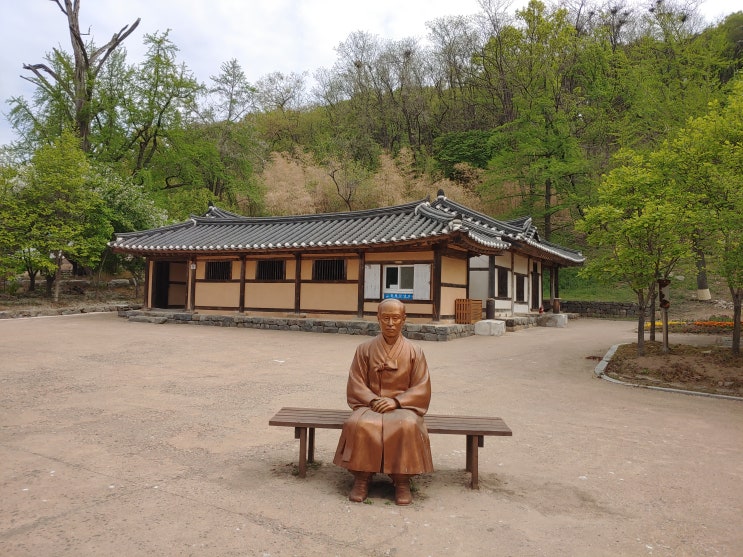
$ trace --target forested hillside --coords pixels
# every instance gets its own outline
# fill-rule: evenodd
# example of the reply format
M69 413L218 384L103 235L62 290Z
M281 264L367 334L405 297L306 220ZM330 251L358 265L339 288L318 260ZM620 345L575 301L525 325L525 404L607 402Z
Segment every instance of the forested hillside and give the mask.
M216 65L210 83L199 83L181 61L167 31L144 35L148 53L140 63L129 63L124 45L140 20L126 26L102 47L82 31L84 16L79 0L60 2L60 25L70 26L70 50L52 47L42 62L25 66L26 78L36 86L33 98L11 98L9 118L20 139L2 148L0 174L2 271L9 275L19 268L52 276L58 267L44 255L50 252L93 268L102 262L111 233L149 227L203 213L210 202L244 215L287 214L364 209L419 199L443 189L450 198L500 218L531 214L543 238L586 249L608 249L606 244L591 241L592 225L581 224L589 208L606 204L605 177L621 168L658 167L658 152L696 129L691 120L723 113L741 94L739 72L743 63L743 12L736 12L712 27L681 3L658 0L649 9L643 4L568 1L559 7L534 0L514 14L501 11L498 2L484 1L479 15L431 20L427 37L392 41L354 31L337 49L335 65L303 74L272 73L250 84L237 58ZM688 236L699 261L713 252L704 243L704 226L693 226ZM671 192L665 178L642 186L675 198L696 191L693 183ZM58 235L39 229L36 224L54 214ZM78 178L60 177L61 169L74 167ZM734 175L735 157L723 172ZM689 176L681 164L673 171ZM733 129L724 141L737 139ZM630 200L622 210L633 212Z

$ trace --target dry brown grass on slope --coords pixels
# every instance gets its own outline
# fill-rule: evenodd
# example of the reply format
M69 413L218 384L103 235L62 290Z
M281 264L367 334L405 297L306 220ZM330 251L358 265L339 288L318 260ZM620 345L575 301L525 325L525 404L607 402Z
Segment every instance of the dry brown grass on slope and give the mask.
M310 154L302 153L294 155L286 153L273 153L261 176L262 181L265 185L265 208L268 215L312 214L348 210L338 194L332 181L323 167L316 163ZM439 189L443 189L448 198L474 209L484 211L480 198L472 192L473 185L467 187L449 180L432 181L429 177L416 175L412 170L412 160L408 152L404 151L395 159L386 154L381 156L379 169L369 182L357 190L352 202L353 210L392 206L429 197L434 199Z
M273 153L262 174L262 181L266 184L265 203L267 214L272 215L310 214L319 212L316 200L318 196L316 190L318 182L322 176L318 176L319 170L304 163L301 158L292 157L284 153Z

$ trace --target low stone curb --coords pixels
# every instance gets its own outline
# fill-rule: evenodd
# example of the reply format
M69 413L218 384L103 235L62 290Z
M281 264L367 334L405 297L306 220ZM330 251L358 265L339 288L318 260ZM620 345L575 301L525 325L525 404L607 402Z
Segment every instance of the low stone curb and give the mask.
M118 312L130 310L139 306L128 304L102 304L100 305L93 305L72 307L50 308L40 308L38 309L32 308L17 310L6 310L0 311L0 319L8 319L55 316L81 314L89 313Z
M660 387L627 382L610 377L604 373L616 350L623 344L614 344L607 352L601 361L595 367L594 372L597 377L613 383L625 386L682 394L739 401L743 401L743 397L736 396L685 390L683 389L676 389L668 387Z

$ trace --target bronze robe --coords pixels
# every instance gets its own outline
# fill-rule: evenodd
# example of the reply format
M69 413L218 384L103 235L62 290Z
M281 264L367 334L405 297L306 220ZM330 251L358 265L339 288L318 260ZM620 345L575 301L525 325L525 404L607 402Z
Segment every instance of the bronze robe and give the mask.
M429 371L422 350L400 335L391 349L380 335L358 347L350 368L347 386L347 401L353 412L344 425L333 463L351 470L395 474L416 474L432 472L433 468L428 434L423 418L428 409L431 393ZM396 399L400 408L386 413L378 413L369 408L370 401L380 397L388 397Z

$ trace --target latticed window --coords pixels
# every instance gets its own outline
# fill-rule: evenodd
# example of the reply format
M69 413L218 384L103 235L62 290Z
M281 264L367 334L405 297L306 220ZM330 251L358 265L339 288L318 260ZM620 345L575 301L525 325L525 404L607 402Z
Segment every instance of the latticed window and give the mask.
M319 259L314 261L312 279L316 281L335 281L346 280L346 268L344 259Z
M285 260L259 260L257 266L256 279L259 280L272 281L285 280Z
M231 280L232 276L232 261L210 261L206 263L206 271L205 276L206 280L217 281Z

